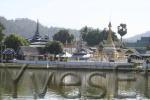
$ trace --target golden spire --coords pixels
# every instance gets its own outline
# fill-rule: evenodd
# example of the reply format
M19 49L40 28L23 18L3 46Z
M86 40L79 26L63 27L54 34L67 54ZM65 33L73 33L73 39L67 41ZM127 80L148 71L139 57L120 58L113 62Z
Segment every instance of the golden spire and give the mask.
M111 26L112 28L111 23L110 21L108 26L109 28L108 38L107 36L107 41L110 45L113 41L112 38L112 35Z
M112 28L111 23L110 21L108 26L109 28L108 38L107 36L106 44L105 44L103 49L104 55L105 53L108 58L108 60L112 59L115 60L117 56L116 57L117 53L116 50L112 37L112 33L111 26Z
M111 26L112 28L111 23L110 21L108 27L109 27L109 31L107 39L107 44L112 47L114 47L114 44L112 38L112 33Z

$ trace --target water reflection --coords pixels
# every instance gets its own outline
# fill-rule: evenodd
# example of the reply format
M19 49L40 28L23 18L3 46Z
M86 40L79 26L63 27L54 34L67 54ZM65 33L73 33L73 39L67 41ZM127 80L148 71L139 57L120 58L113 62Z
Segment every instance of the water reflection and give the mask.
M82 99L108 99L108 100L113 98L120 99L131 98L138 99L136 98L147 99L145 98L150 99L150 73L147 71L137 72L139 71L130 71L126 72L117 70L119 69L114 69L113 71L81 70L58 70L42 69L44 70L38 69L28 69L28 68L24 70L20 69L7 69L3 68L5 69L0 69L0 100L13 100L17 97L17 100L29 100L29 98L34 100L37 99L52 100L69 99L73 99L77 100Z

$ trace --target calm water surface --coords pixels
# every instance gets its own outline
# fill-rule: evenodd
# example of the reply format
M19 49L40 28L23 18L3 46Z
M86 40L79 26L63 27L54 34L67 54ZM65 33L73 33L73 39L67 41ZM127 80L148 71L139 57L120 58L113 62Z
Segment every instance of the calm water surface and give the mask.
M131 71L127 72L115 70L110 71L90 70L61 70L39 69L27 69L21 74L18 73L21 72L21 69L13 68L15 69L0 69L0 100L85 100L104 99L109 100L116 99L131 99L140 100L145 99L149 100L150 98L150 72L142 71L143 72L135 71Z

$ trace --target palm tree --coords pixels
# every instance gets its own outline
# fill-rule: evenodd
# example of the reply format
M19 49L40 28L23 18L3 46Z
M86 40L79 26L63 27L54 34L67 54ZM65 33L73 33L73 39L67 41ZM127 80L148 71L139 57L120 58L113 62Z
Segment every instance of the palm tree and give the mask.
M122 43L122 38L126 33L127 35L127 29L126 24L121 23L119 27L118 25L118 33L121 37L121 41Z

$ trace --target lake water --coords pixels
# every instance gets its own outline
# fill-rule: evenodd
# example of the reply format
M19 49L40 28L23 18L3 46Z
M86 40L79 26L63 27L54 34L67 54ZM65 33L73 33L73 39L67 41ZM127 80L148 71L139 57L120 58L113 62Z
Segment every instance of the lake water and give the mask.
M114 70L110 71L94 70L84 70L76 69L78 70L70 69L69 70L65 69L61 70L57 69L28 69L28 68L23 71L23 70L16 68L1 68L0 71L0 100L86 100L103 99L108 100L117 99L115 100L121 99L125 100L123 99L129 100L127 99L138 100L146 99L149 100L150 98L150 72L144 71L124 71Z

